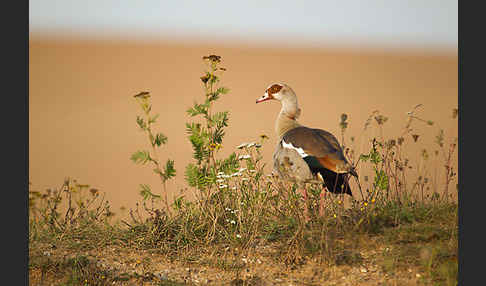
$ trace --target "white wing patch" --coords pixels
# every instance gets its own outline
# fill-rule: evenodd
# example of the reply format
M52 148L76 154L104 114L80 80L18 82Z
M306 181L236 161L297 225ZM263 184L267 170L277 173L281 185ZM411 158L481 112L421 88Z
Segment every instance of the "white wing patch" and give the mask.
M300 147L298 148L292 145L292 143L287 143L283 140L282 139L282 144L284 148L295 149L293 150L297 151L302 158L309 156L309 155L305 153L303 149Z

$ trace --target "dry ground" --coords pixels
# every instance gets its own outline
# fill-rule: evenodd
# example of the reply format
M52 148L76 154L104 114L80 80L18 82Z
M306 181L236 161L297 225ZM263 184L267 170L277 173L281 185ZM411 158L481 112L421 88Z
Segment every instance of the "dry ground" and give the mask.
M456 285L454 277L457 273L457 239L446 239L447 228L436 228L422 224L414 224L406 229L390 231L378 236L356 236L362 241L360 249L346 251L336 256L334 263L321 263L318 256L303 259L298 263L288 266L284 262L277 245L256 245L249 249L243 250L223 245L186 251L182 253L169 255L156 249L138 249L121 243L86 249L82 241L65 243L61 241L55 244L35 242L30 245L30 263L29 271L30 285L432 285Z

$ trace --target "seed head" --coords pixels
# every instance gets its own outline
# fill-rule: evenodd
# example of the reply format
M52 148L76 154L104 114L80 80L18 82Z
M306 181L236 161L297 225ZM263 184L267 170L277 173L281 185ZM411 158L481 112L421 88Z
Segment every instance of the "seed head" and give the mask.
M208 55L210 56L205 56L204 55L203 60L208 60L215 63L219 63L221 61L221 57L216 55Z

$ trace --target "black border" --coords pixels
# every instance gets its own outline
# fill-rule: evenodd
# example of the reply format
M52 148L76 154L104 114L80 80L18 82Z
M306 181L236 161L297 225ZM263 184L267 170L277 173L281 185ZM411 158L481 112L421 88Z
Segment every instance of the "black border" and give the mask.
M458 124L458 180L459 190L458 194L459 202L458 224L459 228L458 247L458 285L484 285L484 249L486 241L484 233L485 206L483 181L484 176L483 158L479 157L484 151L484 131L485 121L484 117L486 106L480 99L485 95L484 83L485 79L483 56L486 49L484 42L484 24L481 24L484 14L483 9L470 5L466 7L465 4L478 3L469 1L458 1L458 105L459 111ZM475 105L470 99L479 99ZM469 67L464 77L465 66ZM464 78L468 80L466 85Z
M4 262L2 272L6 274L1 279L4 285L28 285L29 280L28 265L28 196L29 128L28 121L29 117L28 94L29 75L28 71L29 47L29 0L5 2L2 6L1 25L3 31L2 36L2 77L1 128L3 169L1 179L7 184L2 184L2 241Z

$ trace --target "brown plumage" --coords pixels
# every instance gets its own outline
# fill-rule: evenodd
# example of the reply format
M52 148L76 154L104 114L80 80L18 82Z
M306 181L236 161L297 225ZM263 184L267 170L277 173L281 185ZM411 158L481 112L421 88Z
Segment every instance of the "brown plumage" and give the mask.
M282 177L287 179L291 179L301 182L315 182L319 178L318 174L322 177L325 185L330 192L352 194L348 181L349 174L353 175L357 177L357 174L351 165L347 162L342 149L336 137L330 133L321 129L309 128L301 125L297 121L301 111L298 105L297 98L293 90L285 84L279 83L272 85L266 90L265 95L258 99L257 103L272 99L279 100L283 106L277 118L275 129L279 139L273 158L274 160L274 171Z

